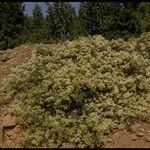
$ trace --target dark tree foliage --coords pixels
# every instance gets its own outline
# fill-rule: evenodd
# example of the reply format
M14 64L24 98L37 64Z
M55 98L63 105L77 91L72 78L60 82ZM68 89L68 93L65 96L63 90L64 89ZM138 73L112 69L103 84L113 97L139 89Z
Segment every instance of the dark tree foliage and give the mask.
M80 18L82 23L85 27L87 29L88 33L92 35L97 34L102 34L109 31L114 23L115 19L115 14L117 14L120 7L120 4L118 3L109 3L103 2L105 3L88 2L83 2L85 3L82 3L79 14L79 18Z
M19 44L21 36L20 38L21 33L23 30L22 26L24 22L24 17L23 10L24 12L24 7L22 2L0 2L0 49L4 49L11 48Z
M77 19L77 17L74 9L70 4L69 2L53 2L53 4L48 4L48 14L46 18L48 27L47 27L49 31L48 31L51 35L52 38L57 41L63 41L67 39L73 39L75 36L75 22Z
M24 31L22 37L22 42L24 43L28 42L33 43L46 43L47 41L47 36L46 36L48 32L48 30L46 30L46 26L47 26L45 22L46 22L44 17L42 13L41 7L36 3L33 10L32 16L26 16L24 26Z
M138 2L81 2L79 11L79 15L76 14L75 9L71 6L70 2L46 2L48 8L46 17L43 16L40 6L36 3L33 10L32 16L27 16L23 15L24 7L23 3L19 2L1 2L0 5L0 49L14 48L13 47L23 43L53 43L62 42L68 40L72 40L81 36L85 36L99 34L103 35L105 38L110 39L122 38L127 39L133 36L138 36L144 32L150 31L150 3L137 1Z
M142 3L138 2L134 3L132 2L128 3L112 2L103 2L99 3L93 2L83 2L85 3L81 3L81 5L79 13L79 17L83 26L85 27L88 33L92 35L97 34L101 34L107 38L109 39L121 37L127 38L134 35L138 35L144 32L149 30L149 27L150 19L148 19L149 9L150 11L149 3Z
M31 28L32 26L31 33L32 37L31 42L38 43L43 42L43 32L44 18L42 13L41 8L38 4L35 4L33 11L33 17L31 23Z

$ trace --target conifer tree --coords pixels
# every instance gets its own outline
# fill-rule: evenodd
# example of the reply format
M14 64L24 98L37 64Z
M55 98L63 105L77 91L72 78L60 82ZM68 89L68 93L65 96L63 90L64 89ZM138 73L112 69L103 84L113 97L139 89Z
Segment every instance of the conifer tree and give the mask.
M24 17L23 10L24 12L24 7L22 2L1 2L0 5L0 49L4 49L11 48L19 44L20 44L20 37L23 30Z
M38 28L37 29L42 27L43 23L43 19L44 19L42 12L41 7L36 3L33 10L33 22L34 28Z
M109 2L103 2L99 3L91 2L85 2L81 4L81 5L79 13L79 19L80 19L83 26L84 26L88 33L92 35L97 34L101 34L107 38L109 39L121 37L126 38L133 36L138 35L144 32L149 31L150 25L150 21L149 17L150 11L150 4L137 2L136 3L130 2L131 3L123 2L124 3L116 2L117 3Z
M106 32L110 31L110 28L111 30L113 23L114 25L115 14L118 13L118 12L120 5L117 1L117 3L110 2L112 3L100 2L102 3L88 2L84 2L83 4L82 2L79 13L79 17L82 23L85 27L89 34L93 35L96 34L104 34Z
M51 4L47 2L46 3L47 7L48 5L47 15L45 19L45 24L46 36L47 42L52 42L54 38L53 32L54 24L54 15L53 8L52 4Z
M42 31L43 33L44 18L42 12L41 7L36 3L33 10L33 14L32 25L31 24L32 28L32 42L33 42L37 43L42 42L43 38L42 35L43 35Z
M55 40L60 41L58 40L63 41L67 39L73 39L75 35L75 22L77 18L74 8L71 6L69 2L53 2L53 4L49 4L48 9L47 21L49 32L53 38Z

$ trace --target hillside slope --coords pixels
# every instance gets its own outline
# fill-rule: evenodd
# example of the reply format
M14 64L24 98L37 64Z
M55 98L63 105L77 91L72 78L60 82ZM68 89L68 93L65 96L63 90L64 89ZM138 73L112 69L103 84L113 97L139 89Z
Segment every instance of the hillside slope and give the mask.
M10 73L12 68L17 66L31 58L31 46L27 45L20 45L22 46L13 49L9 49L4 51L0 51L0 89L3 88L2 83L2 82ZM22 137L21 130L19 126L17 126L13 129L9 129L4 131L6 133L2 133L2 128L2 124L7 117L9 113L10 107L9 105L4 105L0 104L0 123L1 127L0 138L0 145L3 147L19 147L19 142ZM13 139L10 140L8 137L9 131L12 135ZM1 95L0 93L0 97L2 104L3 98L2 93ZM15 134L15 129L17 129L17 134ZM10 120L7 122L9 123L12 121ZM2 140L6 140L4 142L4 144ZM19 131L21 132L18 132Z
M76 147L97 147L101 146L108 147L150 147L149 137L150 125L149 127L150 109L150 52L150 34L148 33L136 39L130 39L127 43L121 39L109 41L100 36L95 36L86 38L82 37L78 40L52 46L48 45L37 45L32 47L36 55L31 57L33 50L16 51L16 59L18 63L15 63L15 59L6 60L2 57L1 68L1 79L10 71L4 71L5 65L11 67L20 64L17 68L14 69L4 82L1 103L3 102L12 104L12 112L18 119L18 125L24 126L26 133L23 142L23 147L60 147L67 143L71 144ZM27 62L26 58L32 58ZM10 55L14 56L12 51Z

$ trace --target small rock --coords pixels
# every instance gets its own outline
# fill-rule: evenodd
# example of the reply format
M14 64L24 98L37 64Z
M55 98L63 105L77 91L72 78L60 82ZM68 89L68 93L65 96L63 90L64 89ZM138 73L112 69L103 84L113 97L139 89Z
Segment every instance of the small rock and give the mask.
M13 117L9 115L6 115L3 120L2 126L7 127L17 126L16 125L16 117Z
M21 132L21 130L19 126L17 126L13 129L14 133L19 134L17 133Z
M134 133L131 137L132 142L133 141L137 140L137 136L135 136Z
M145 136L144 139L145 141L150 142L150 137L149 136Z
M6 135L11 136L14 134L13 130L9 130L11 131L7 131L6 134Z
M5 140L5 147L9 147L7 146L11 144L11 140L7 140L6 142Z
M139 137L143 137L145 135L141 132L137 132L139 133L135 134Z
M24 49L28 49L29 47L28 46L24 46Z
M64 143L61 148L75 148L75 146L73 144L69 143Z
M7 112L2 113L4 114L5 117L8 113L9 112Z
M4 54L2 58L1 56L1 61L4 62L6 62L8 59L7 54Z
M9 54L12 50L13 49L7 49L7 51Z
M107 140L108 143L111 143L112 141L111 137L110 139L109 137Z
M146 130L144 128L140 128L139 131L144 132Z
M15 140L17 137L16 133L15 135L14 133L11 137L10 135L10 140Z

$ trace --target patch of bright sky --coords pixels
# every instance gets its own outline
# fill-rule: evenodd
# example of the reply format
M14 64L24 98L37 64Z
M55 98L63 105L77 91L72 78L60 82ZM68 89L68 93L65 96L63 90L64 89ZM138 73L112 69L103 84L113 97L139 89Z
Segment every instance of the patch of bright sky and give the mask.
M34 7L35 3L36 2L25 2L25 12L24 13L30 16L32 16L32 11ZM44 16L46 15L47 8L47 4L46 6L45 2L38 2L38 4L41 8ZM71 4L75 9L78 14L78 12L80 6L80 2L71 2Z

